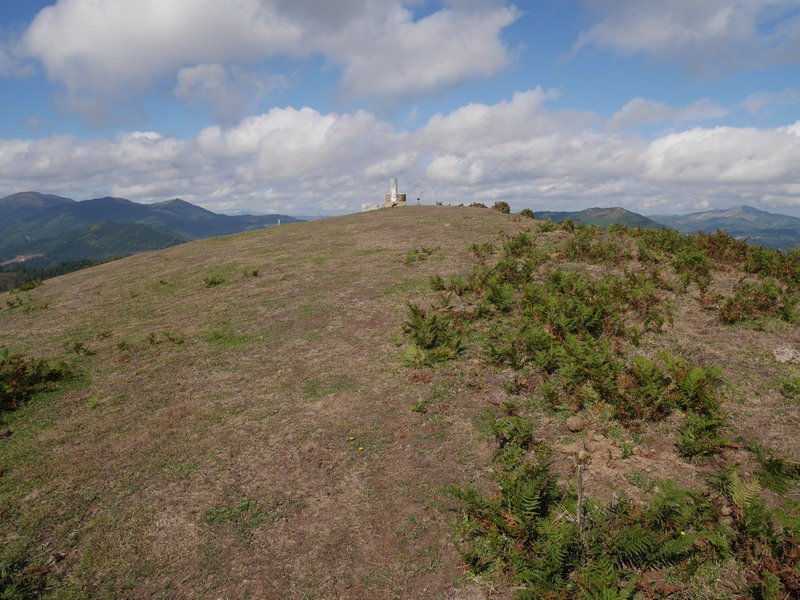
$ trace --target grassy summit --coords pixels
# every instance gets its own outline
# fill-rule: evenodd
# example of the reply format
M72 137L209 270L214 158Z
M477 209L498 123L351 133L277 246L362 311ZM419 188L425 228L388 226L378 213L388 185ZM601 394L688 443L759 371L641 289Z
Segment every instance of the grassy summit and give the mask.
M688 238L668 232L605 231L545 223L475 208L405 207L206 240L110 263L45 282L40 288L0 295L0 345L28 357L71 362L72 378L41 387L0 425L0 590L62 598L103 597L445 598L549 594L553 597L633 597L645 593L676 597L786 597L797 583L797 427L800 422L800 370L775 360L773 349L792 355L799 340L793 311L798 273L791 258L752 250L724 237ZM696 508L675 517L668 509L677 502ZM577 510L579 462L583 507Z

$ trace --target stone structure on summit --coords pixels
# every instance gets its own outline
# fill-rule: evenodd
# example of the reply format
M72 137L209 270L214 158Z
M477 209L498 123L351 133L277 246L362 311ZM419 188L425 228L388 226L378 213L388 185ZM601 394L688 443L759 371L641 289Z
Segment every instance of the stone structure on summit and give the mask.
M362 212L365 211L376 210L380 208L388 208L398 206L405 206L407 195L398 193L398 183L397 178L392 178L390 181L390 193L385 195L383 204L375 203L366 203L362 204Z

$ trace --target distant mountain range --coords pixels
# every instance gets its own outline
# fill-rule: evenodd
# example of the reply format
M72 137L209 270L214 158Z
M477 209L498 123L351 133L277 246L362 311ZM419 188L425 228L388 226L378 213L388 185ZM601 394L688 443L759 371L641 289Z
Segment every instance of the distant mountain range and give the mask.
M658 222L685 233L690 233L699 231L712 232L720 228L738 239L745 239L752 244L782 249L794 248L800 244L800 218L767 212L747 206L740 206L731 208L714 210L683 215L656 215L649 217Z
M298 222L302 219L280 214L236 216L217 214L179 199L152 204L141 204L120 198L106 197L82 201L34 192L23 192L0 198L0 265L21 264L33 267L42 267L68 260L102 260L170 246L196 239L242 232L282 223Z
M710 232L722 229L734 237L746 240L752 244L781 249L789 249L800 245L800 218L767 212L746 205L725 209L719 209L682 215L655 215L645 216L619 207L605 208L592 208L579 211L569 212L535 211L536 219L549 219L557 222L569 219L577 223L602 226L618 223L634 227L669 227L685 233Z

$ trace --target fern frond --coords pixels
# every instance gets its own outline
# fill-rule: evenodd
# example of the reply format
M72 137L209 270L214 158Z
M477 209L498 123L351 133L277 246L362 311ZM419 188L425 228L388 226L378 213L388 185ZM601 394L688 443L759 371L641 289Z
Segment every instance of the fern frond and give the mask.
M649 564L660 567L672 566L680 562L693 552L694 535L683 535L667 540L660 545L649 559Z
M758 499L761 488L760 484L754 479L744 479L739 476L738 472L735 471L731 473L728 482L728 487L727 492L729 497L739 509L744 510L752 505Z
M645 563L656 545L654 533L639 526L634 525L625 529L617 535L612 544L612 554L619 565L627 565L640 566Z

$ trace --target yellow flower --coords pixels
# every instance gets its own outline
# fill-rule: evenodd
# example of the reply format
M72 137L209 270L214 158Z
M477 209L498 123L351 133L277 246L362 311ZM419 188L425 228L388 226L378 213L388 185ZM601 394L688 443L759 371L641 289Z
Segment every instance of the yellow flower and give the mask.
M358 447L358 451L360 452L365 450L364 449L363 447Z
M348 439L348 441L354 441L355 438L353 436L349 436Z

